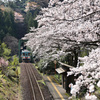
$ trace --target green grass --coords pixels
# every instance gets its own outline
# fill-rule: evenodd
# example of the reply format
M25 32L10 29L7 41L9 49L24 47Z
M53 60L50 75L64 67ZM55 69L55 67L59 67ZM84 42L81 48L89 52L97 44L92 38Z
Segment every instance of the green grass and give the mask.
M20 66L17 67L18 74L19 76L21 72L20 71Z
M19 83L18 85L19 78L15 77L20 75L20 67L18 66L15 72L14 70L9 68L9 70L8 71L11 78L7 77L9 76L3 75L0 73L0 100L15 100L16 94L17 96L19 89L18 91L19 87Z
M61 75L56 74L52 76L53 78L53 80L54 78L56 82L60 84L62 83L62 75Z
M0 90L0 100L5 100L9 99L10 100L14 100L16 94L18 89L18 84L16 82L12 82L9 78L6 77L2 78L4 77L0 78L0 85L1 83Z
M39 80L37 81L43 84L46 85L43 79L41 80Z

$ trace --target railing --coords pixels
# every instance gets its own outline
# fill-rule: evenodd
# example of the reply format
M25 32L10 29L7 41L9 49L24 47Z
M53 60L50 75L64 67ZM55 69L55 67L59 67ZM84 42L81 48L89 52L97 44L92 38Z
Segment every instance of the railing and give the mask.
M64 66L71 68L75 68L73 66L63 63L59 61L58 63L59 63Z

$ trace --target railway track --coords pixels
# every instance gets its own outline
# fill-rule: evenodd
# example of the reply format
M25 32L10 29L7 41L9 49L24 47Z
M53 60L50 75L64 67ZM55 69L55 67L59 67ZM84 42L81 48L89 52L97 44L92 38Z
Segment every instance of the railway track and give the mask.
M31 64L24 64L24 66L26 70L27 75L29 80L29 82L31 89L32 94L30 95L32 95L31 100L45 100L43 94L37 81L36 77L34 73L34 69L32 68Z

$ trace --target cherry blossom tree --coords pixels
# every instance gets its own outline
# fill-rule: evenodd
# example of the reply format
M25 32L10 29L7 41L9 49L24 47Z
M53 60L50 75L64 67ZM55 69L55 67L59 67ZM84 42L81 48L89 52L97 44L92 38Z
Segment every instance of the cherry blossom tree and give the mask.
M96 88L95 90L96 87L95 86L99 87L100 89L100 48L98 48L94 50L94 48L89 54L89 56L82 57L84 58L79 57L80 63L84 63L82 64L84 65L78 66L75 68L69 69L72 71L68 72L68 76L74 74L76 76L80 74L81 74L76 80L75 85L72 86L71 94L75 96L76 96L77 92L78 94L84 85L84 89L88 90L87 91L86 99L89 100L91 99L88 98L92 98L92 97L96 98L96 99L92 99L92 100L96 100L97 98L95 97L97 96L89 95L89 93L91 93L95 92Z
M58 54L64 54L69 51L75 50L80 47L88 45L93 45L98 46L100 41L99 39L100 33L100 21L99 17L100 13L100 1L98 0L50 0L48 8L43 8L39 15L38 15L36 19L38 20L39 25L37 29L31 28L31 32L24 37L30 40L28 41L27 45L33 50L33 54L34 54L40 57L47 58L47 59L52 55L53 57L59 58L59 56L62 56ZM54 53L54 56L53 55Z
M37 19L39 25L37 29L35 29L32 27L29 34L25 35L26 36L22 39L28 39L27 46L28 46L32 49L33 55L42 59L44 59L45 62L43 63L46 64L50 60L58 59L59 60L62 55L66 55L74 51L75 57L77 60L78 56L79 55L76 55L80 49L81 48L90 48L90 49L91 53L87 57L81 58L79 59L84 59L83 62L83 66L77 67L71 70L70 74L74 74L76 75L80 73L81 71L81 75L78 77L76 82L71 92L74 95L76 95L76 93L79 93L80 89L82 86L86 86L86 90L87 88L88 92L92 92L96 90L94 88L95 86L94 85L100 86L99 78L99 74L100 72L96 70L98 69L99 71L99 55L100 47L99 49L100 43L100 0L50 0L49 4L47 8L42 8L40 15L38 15L36 19ZM87 92L86 99L88 98L88 94ZM94 96L90 96L95 98L94 100L97 98ZM92 48L96 49L91 51L91 50ZM77 88L76 90L74 89Z

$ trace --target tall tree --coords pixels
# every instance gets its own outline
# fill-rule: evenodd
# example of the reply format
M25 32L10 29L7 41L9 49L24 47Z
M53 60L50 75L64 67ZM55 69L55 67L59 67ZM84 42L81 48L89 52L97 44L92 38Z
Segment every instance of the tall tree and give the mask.
M73 87L73 93L75 93L74 95L79 92L80 92L82 86L86 85L86 89L88 89L89 86L93 89L89 91L92 92L93 92L94 86L99 86L100 82L99 81L100 77L99 76L96 83L96 80L90 75L92 70L93 72L92 74L95 75L94 72L95 73L92 68L100 68L98 60L96 60L96 55L95 57L94 53L97 52L96 54L99 54L100 46L100 0L50 0L48 8L43 8L40 15L36 18L38 21L39 25L37 29L32 28L30 33L26 35L25 39L27 39L29 40L27 44L32 50L33 52L33 54L42 59L45 59L43 63L46 65L47 62L51 60L58 59L58 61L61 56L61 55L65 55L69 52L71 54L70 52L74 51L75 58L78 59L77 54L80 50L81 47L90 49L90 51L94 48L98 48L91 53L90 52L91 57L89 55L84 63L83 68L78 66L78 68L75 68L71 71L75 70L74 73L76 75L80 73L84 75L84 77L84 78L80 76L78 77L76 82L74 86ZM79 84L83 81L80 80L83 80L84 82L85 77L88 77L90 78L85 81L89 81L88 83L89 84L83 84L85 83ZM94 97L94 100L98 97L91 95L91 97ZM92 59L90 58L95 58L93 62L91 61ZM84 74L84 71L81 70L83 69L86 71L85 75ZM89 66L86 65L92 62ZM93 78L95 80L91 81L90 80ZM75 64L77 64L77 61L75 61ZM98 71L98 75L100 72L100 71ZM87 68L86 70L84 69L85 68ZM86 72L87 69L88 71Z
M11 35L17 37L16 35L15 28L14 15L14 14L11 10L10 12L8 11L9 12L5 11L1 11L0 9L0 39L3 40L4 36L9 33Z
M29 11L26 13L25 21L27 25L28 31L29 33L30 27L34 27L37 28L37 21L35 19L37 13L33 13ZM35 11L34 10L34 12L35 12Z
M4 31L2 30L0 30L0 40L2 41L5 35Z
M35 51L33 52L41 56L45 56L47 53L45 52L47 52L61 51L62 53L67 51L74 50L80 47L87 45L93 45L97 46L99 41L99 12L100 14L99 7L99 2L94 1L94 6L91 5L89 0L88 1L84 0L86 1L81 0L81 3L79 0L75 1L68 1L64 0L64 1L55 0L53 1L51 0L48 8L43 8L41 12L41 16L40 14L37 18L39 25L40 26L36 29L33 29L33 33L35 34L30 34L26 36L29 37L29 41L28 45L31 46L30 41L35 42L32 45L32 49ZM86 4L87 6L83 5ZM90 10L87 10L88 9Z

